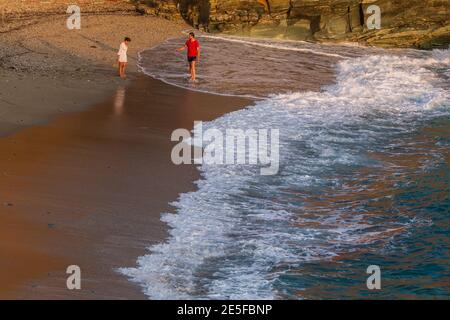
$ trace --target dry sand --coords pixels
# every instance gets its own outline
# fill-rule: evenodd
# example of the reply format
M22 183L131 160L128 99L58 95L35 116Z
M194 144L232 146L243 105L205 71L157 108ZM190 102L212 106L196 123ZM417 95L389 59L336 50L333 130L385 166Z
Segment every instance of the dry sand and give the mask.
M182 31L189 27L183 22L175 22L153 17L126 14L122 15L108 15L82 15L82 30L67 30L66 25L67 15L53 15L36 18L28 24L29 18L22 21L22 26L15 26L11 31L7 28L0 35L0 87L0 135L10 133L19 128L44 122L63 112L72 112L101 101L111 95L115 87L124 82L116 76L116 54L123 37L127 36L132 38L129 51L129 64L128 75L131 80L137 73L136 63L137 54L140 50L154 46L168 38L182 36Z

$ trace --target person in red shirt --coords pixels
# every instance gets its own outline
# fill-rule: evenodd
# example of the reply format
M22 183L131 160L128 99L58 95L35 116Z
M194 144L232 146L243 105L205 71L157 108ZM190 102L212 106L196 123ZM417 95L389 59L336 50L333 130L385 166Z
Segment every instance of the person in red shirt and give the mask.
M195 35L193 32L189 33L189 38L186 42L184 46L176 50L181 51L187 49L187 58L189 65L189 71L191 75L191 80L194 81L196 80L196 64L200 63L200 46L198 40L195 39Z

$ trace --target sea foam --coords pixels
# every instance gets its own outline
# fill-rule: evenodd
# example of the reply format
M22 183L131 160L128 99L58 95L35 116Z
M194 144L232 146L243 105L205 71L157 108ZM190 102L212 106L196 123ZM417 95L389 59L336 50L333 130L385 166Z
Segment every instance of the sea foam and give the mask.
M372 181L383 180L377 172L390 165L371 157L371 153L388 153L402 145L404 137L417 131L423 123L437 117L449 115L450 100L447 84L439 75L448 72L450 53L444 50L431 53L416 54L415 58L398 55L372 55L340 60L336 66L336 84L325 87L321 92L297 92L272 95L242 110L230 113L205 124L206 128L225 130L231 128L280 129L280 173L272 177L260 176L256 166L241 165L199 166L203 178L196 182L198 191L182 194L173 204L177 213L164 213L161 219L168 224L170 235L165 242L151 247L148 254L139 258L136 267L120 269L122 273L141 285L148 296L154 299L268 299L286 297L280 288L280 276L301 268L304 262L338 259L343 254L360 250L380 250L395 246L395 236L422 223L419 218L399 209L386 216L371 214L370 197L354 201L324 201L320 199L339 195L338 199L346 199L371 187L370 182L359 180L359 168L367 168L373 171ZM282 70L275 70L277 77L282 77ZM391 197L388 193L377 197Z

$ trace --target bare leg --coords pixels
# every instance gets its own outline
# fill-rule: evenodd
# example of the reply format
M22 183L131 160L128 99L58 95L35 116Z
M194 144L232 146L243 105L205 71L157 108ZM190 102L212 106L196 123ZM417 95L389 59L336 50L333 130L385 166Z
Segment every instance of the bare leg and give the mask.
M125 77L125 64L127 63L120 62L119 73L120 77L123 78Z
M196 61L192 61L191 66L191 80L195 81L196 79Z
M123 69L122 74L124 79L126 76L126 71L127 63L123 63Z

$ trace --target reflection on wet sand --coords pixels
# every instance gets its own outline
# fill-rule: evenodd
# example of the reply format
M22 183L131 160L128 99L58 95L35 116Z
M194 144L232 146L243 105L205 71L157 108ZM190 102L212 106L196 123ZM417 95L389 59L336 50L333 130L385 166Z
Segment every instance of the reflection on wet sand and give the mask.
M124 109L125 97L126 91L125 87L121 86L122 87L117 88L115 96L114 105L114 111L115 115L119 116L123 114Z

